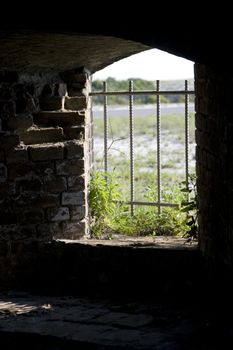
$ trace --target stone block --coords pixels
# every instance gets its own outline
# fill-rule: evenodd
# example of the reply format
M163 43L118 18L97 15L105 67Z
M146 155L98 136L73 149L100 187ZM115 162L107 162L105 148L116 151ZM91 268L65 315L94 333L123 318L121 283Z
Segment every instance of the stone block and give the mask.
M77 159L82 159L84 156L84 146L83 142L79 141L68 141L64 143L65 149L65 157L68 159L76 158Z
M0 111L1 119L4 120L9 120L7 119L15 117L16 112L16 108L15 103L13 100L0 100Z
M85 131L84 127L72 126L74 127L64 127L63 130L65 140L75 139L79 140L83 140L84 139Z
M83 205L79 206L71 207L70 210L70 214L71 220L81 220L85 218L86 214L86 207Z
M80 69L74 69L72 70L60 73L60 75L63 81L68 84L79 83L84 83L88 80L89 76L89 72L87 70L82 72L81 73Z
M58 208L49 208L47 212L49 222L50 221L65 221L70 219L69 207L60 207Z
M31 176L28 179L16 178L16 192L29 191L33 192L36 191L49 192L47 193L55 192L59 192L66 191L67 189L66 178L58 176L50 175L49 176L41 177L40 178Z
M5 155L3 150L0 150L0 162L4 162L5 160Z
M64 155L64 145L61 143L58 143L54 144L45 144L28 146L30 157L32 161L37 161L56 160L63 159Z
M84 189L85 187L85 180L84 176L68 176L67 179L68 185L68 189L71 190L79 191Z
M15 182L10 182L8 181L6 186L5 182L0 183L0 211L3 210L1 211L5 210L5 205L4 201L10 197L8 196L14 196L15 194Z
M63 106L63 97L59 96L52 96L50 97L46 96L42 96L39 100L40 105L40 109L46 111L52 111L61 110Z
M45 223L37 225L37 233L38 239L47 240L52 240L53 236L62 234L62 230L60 224L60 222L52 222L48 223Z
M84 96L80 96L76 97L65 97L65 109L68 110L72 110L77 111L82 110L87 108L87 98Z
M26 206L31 206L35 209L42 209L52 207L59 207L60 203L60 194L43 193L33 192L26 192L22 194L21 194L19 198L18 199L18 205L23 206L28 205Z
M0 163L0 182L6 182L7 180L7 167L2 163Z
M42 183L41 190L45 192L59 192L66 191L67 189L67 182L65 177L51 175L41 178Z
M19 136L17 135L12 135L14 134L9 135L9 134L0 133L0 149L2 149L7 150L16 146L20 143Z
M25 131L20 133L20 139L25 143L23 144L29 145L46 143L63 141L64 137L63 133L63 129L59 127L55 127L57 128L31 128Z
M17 179L16 177L16 192L20 193L25 192L23 191L30 192L41 191L42 189L42 183L40 179L38 178L34 178L30 177L27 179Z
M1 82L8 83L13 83L18 82L19 78L19 76L17 72L15 71L10 71L2 69L0 71L0 82L3 83Z
M8 167L8 176L10 180L19 179L25 178L30 180L33 176L41 176L50 175L54 173L54 166L53 162L38 162L36 163L27 163L29 164L16 163L10 164Z
M38 210L40 209L35 210L33 209L29 209L24 211L22 216L20 216L19 221L23 224L27 224L42 223L44 219L44 214L43 210Z
M37 238L37 234L36 225L34 224L27 225L29 224L21 226L20 226L18 230L19 234L14 238L16 239L18 238L26 240L31 240Z
M27 114L20 114L22 115L17 115L8 119L7 124L7 125L9 129L18 130L25 130L29 128L33 125L33 119L31 115Z
M56 234L56 238L59 239L78 239L86 235L87 233L87 225L85 220L83 220L79 222L64 222L60 225L62 225L62 231L60 235Z
M0 216L0 228L1 226L2 225L6 225L17 224L18 220L18 217L16 213L12 210L5 207L3 210L1 207Z
M15 163L19 163L23 164L28 162L28 156L27 147L23 145L20 145L7 151L6 152L6 163L9 164Z
M56 163L56 167L57 175L80 175L84 174L84 161L83 159L79 160L75 159L68 159L70 160L58 161Z
M89 89L87 88L85 83L75 83L67 86L68 94L68 96L73 97L79 96L83 96L87 98L89 93Z
M83 191L78 191L80 192L63 192L62 195L62 205L83 205L85 202L85 196Z
M64 111L59 112L47 111L43 111L38 114L36 118L36 122L41 125L52 126L58 126L63 127L76 125L80 125L84 123L85 117L83 114L77 111L70 112Z
M13 238L14 235L18 235L19 228L17 224L9 224L5 225L0 225L0 240L8 240L8 241Z

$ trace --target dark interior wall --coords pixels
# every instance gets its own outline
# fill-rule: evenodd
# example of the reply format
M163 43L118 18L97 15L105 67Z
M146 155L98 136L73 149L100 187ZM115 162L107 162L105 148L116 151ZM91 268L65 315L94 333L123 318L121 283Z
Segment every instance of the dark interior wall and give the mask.
M233 86L232 84L233 80L230 75L219 70L214 70L204 65L196 64L195 69L196 109L196 123L197 161L198 191L199 223L200 243L200 247L203 254L210 263L215 263L224 265L230 268L233 266L233 165L233 115L232 106Z
M180 31L180 33L169 31L165 34L162 30L154 32L150 26L146 35L134 28L130 31L125 31L121 28L112 31L102 30L99 35L80 35L77 29L72 29L71 33L59 30L30 32L13 31L8 32L0 31L0 67L11 70L15 69L22 74L27 73L31 76L35 73L39 75L57 73L64 68L69 69L86 65L93 72L119 59L152 47L157 47L193 60L200 63L196 67L196 97L197 155L198 194L199 214L200 242L201 251L207 259L232 267L233 233L233 225L231 209L233 185L232 175L232 158L233 154L232 129L232 108L231 104L232 90L232 57L230 53L226 56L222 55L224 43L218 42L218 49L216 53L216 37L210 27L203 30L200 36L198 32ZM12 190L7 181L10 175L9 167L13 166L5 159L10 147L18 147L20 139L13 133L13 145L1 140L0 159L1 164L0 173L0 180L1 196L5 196L8 190ZM8 113L15 113L13 105L4 97L2 107L3 114ZM31 157L30 145L20 150L22 162L25 157ZM57 154L53 162L63 161L68 159L57 159ZM49 211L46 209L44 216L48 220ZM70 207L64 211L66 215L70 215ZM2 220L7 220L7 214L2 214ZM63 157L64 152L59 150L59 157ZM15 176L21 175L18 169ZM3 213L7 207L1 207ZM23 216L19 215L20 220L23 220ZM222 70L217 69L222 65ZM58 226L64 226L60 222ZM5 78L3 73L3 83ZM36 215L35 220L39 220Z
M87 235L89 230L88 223L87 188L89 167L89 137L88 133L90 121L88 90L90 86L88 73L80 70L63 72L59 75L39 74L24 74L13 71L0 70L0 121L1 125L0 134L0 241L10 242L19 240L24 241L38 240L43 241L50 241L57 238L70 238L75 239Z

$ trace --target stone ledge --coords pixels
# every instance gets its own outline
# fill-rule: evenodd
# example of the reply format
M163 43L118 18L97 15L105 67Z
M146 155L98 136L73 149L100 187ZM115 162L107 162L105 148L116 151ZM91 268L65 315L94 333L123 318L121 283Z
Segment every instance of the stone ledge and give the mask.
M198 242L194 241L191 243L187 242L187 238L168 236L146 237L130 237L125 235L117 234L109 235L105 235L105 239L96 239L92 238L88 239L88 238L78 240L58 240L67 244L77 244L95 246L109 246L126 247L145 248L181 250L198 250Z

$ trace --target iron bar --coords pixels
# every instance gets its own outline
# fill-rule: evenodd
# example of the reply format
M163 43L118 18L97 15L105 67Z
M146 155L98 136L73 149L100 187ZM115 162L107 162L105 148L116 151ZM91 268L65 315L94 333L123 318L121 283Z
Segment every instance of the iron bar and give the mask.
M187 94L185 94L185 175L186 187L188 190L189 178L189 95ZM187 93L188 89L188 82L189 81L185 80L185 90Z
M130 201L114 201L116 202L130 205L131 209L131 215L134 215L134 206L136 205L157 206L159 215L161 212L161 207L174 207L178 208L179 204L169 203L162 203L161 190L162 186L161 181L161 126L160 103L160 95L185 95L185 172L186 187L188 187L189 178L189 105L189 95L194 95L195 91L188 90L188 81L185 79L185 90L181 90L177 91L173 90L169 91L164 91L160 90L160 83L158 79L156 82L156 90L140 91L133 91L133 81L129 81L129 91L107 91L107 85L105 81L103 84L103 91L94 92L90 92L89 96L104 96L104 168L106 173L108 170L108 105L107 96L116 95L124 95L129 96L129 116L130 150ZM133 101L133 95L157 95L156 107L157 111L156 115L157 123L157 188L158 202L149 202L135 201L134 198L134 124Z
M104 169L106 174L108 170L108 123L107 106L107 94L106 96L107 90L107 82L103 82L103 93L105 94L104 97Z
M157 123L157 186L158 206L158 214L161 214L161 205L160 207L161 200L161 127L160 108L160 95L157 95L156 107ZM156 82L156 87L157 93L160 89L160 82L158 79Z
M133 82L131 79L129 82L129 92L131 92L131 94L129 96L129 123L130 143L130 200L131 214L133 217L134 213L134 203L133 205L134 199L134 132L133 113L133 93L132 95L133 89Z
M136 95L187 95L185 94L191 95L195 93L194 91L179 90L177 91L172 90L170 91L164 91L160 90L160 91L153 90L150 90L146 91L112 91L104 92L100 91L92 92L89 93L90 96L99 96L124 95L131 96L131 95L135 96Z
M179 204L170 203L166 203L160 202L161 203L155 202L150 202L136 201L130 202L132 201L112 201L115 203L120 203L124 204L131 205L132 202L134 204L132 205L155 206L166 207L170 207L179 208Z

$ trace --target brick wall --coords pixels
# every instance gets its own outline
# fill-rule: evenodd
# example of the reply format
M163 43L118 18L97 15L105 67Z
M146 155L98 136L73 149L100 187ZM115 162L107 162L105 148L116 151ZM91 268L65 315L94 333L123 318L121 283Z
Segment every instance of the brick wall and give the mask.
M55 75L27 75L14 72L0 71L0 240L29 240L34 239L46 241L59 238L75 239L88 234L87 184L89 171L90 131L90 113L88 95L90 87L89 75L85 70L77 71L72 70Z
M233 267L233 112L232 103L233 89L232 78L228 75L213 70L203 65L195 64L195 70L196 76L195 80L196 98L196 128L197 156L198 193L199 217L200 247L206 259L229 267Z

